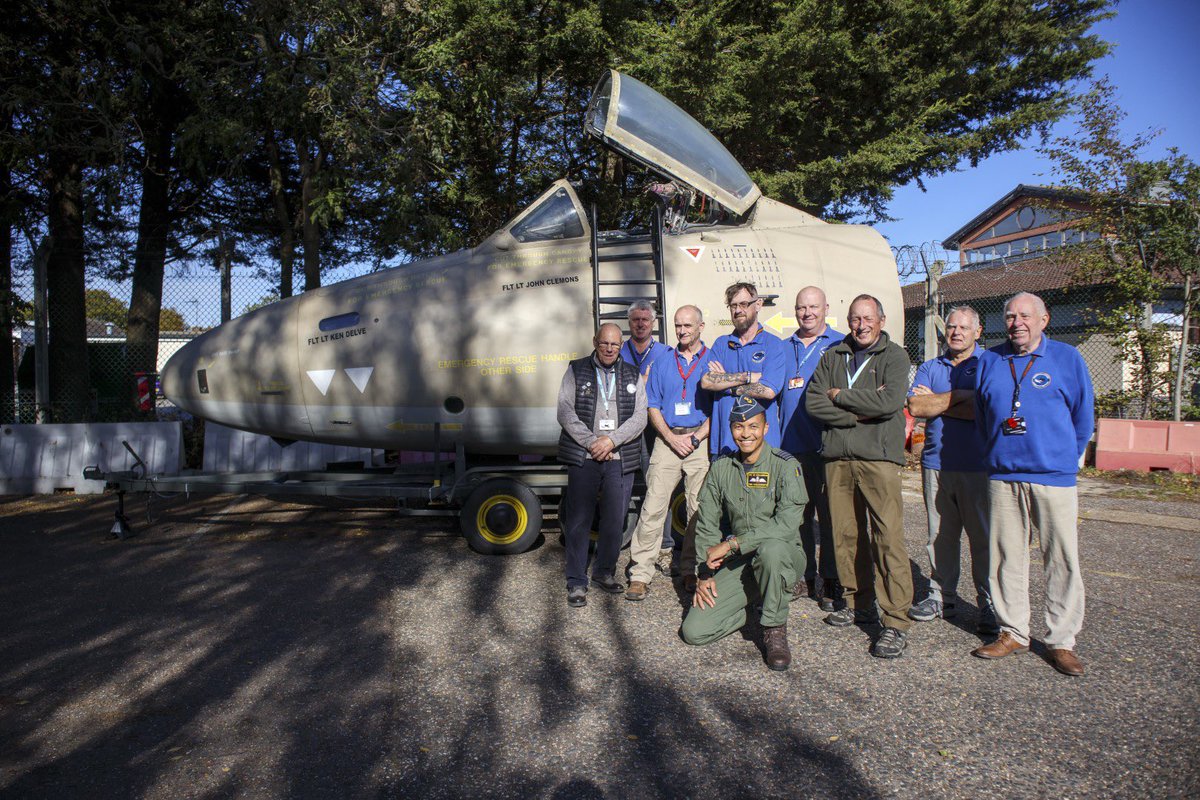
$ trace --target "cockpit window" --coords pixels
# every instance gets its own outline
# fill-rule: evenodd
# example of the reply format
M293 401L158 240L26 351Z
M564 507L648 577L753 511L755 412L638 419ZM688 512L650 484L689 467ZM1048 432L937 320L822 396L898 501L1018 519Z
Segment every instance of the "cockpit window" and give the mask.
M746 172L723 145L707 130L683 110L642 82L623 74L611 72L601 82L591 98L585 124L587 130L621 151L673 178L691 186L738 214L745 213L760 195L758 188Z
M584 229L575 206L566 190L561 188L544 200L511 230L511 235L520 242L548 241L580 237L584 235Z

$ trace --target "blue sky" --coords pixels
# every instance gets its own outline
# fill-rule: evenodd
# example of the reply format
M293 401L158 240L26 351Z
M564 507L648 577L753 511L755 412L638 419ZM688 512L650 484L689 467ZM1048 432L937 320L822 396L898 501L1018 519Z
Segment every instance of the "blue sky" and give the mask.
M1162 133L1145 152L1146 157L1161 157L1169 146L1177 147L1195 161L1200 161L1200 93L1195 85L1200 76L1200 49L1196 40L1200 30L1200 0L1126 0L1117 7L1117 16L1096 25L1095 32L1114 46L1110 55L1095 64L1094 76L1108 75L1117 90L1117 101L1128 114L1123 130L1128 138L1139 131L1163 129ZM887 212L897 221L874 225L894 246L918 245L947 237L1018 184L1054 183L1050 164L1034 150L1041 140L1034 136L1022 150L995 155L975 167L929 179L924 193L915 184L898 188ZM1069 135L1075 130L1075 120L1069 117L1057 123L1051 135Z

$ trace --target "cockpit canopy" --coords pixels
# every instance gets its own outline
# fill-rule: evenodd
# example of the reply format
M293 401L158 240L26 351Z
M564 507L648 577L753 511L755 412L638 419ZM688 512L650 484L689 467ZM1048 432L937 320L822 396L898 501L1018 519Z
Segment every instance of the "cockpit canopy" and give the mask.
M707 130L679 107L642 82L611 69L597 86L590 100L585 120L585 130L616 151L671 179L690 186L740 216L750 209L761 195L759 188L723 145Z

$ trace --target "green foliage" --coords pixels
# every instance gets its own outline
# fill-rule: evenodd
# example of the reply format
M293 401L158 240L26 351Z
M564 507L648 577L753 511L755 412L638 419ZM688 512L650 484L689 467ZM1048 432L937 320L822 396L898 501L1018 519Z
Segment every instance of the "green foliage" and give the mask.
M1054 160L1056 171L1066 186L1077 191L1088 210L1078 226L1102 234L1099 242L1077 249L1076 280L1103 285L1105 294L1093 314L1118 351L1116 358L1132 371L1127 388L1098 399L1102 412L1117 413L1130 408L1144 418L1169 416L1177 360L1178 334L1152 321L1152 310L1169 286L1179 286L1185 276L1200 277L1200 167L1173 148L1163 160L1143 160L1141 153L1159 133L1140 133L1127 142L1119 129L1125 114L1115 102L1113 85L1102 79L1080 99L1078 132L1057 139L1043 151ZM1195 318L1195 296L1183 298Z
M1108 13L1106 0L1039 2L896 0L753 2L672 2L643 29L633 69L707 125L753 173L766 194L829 217L881 219L893 187L976 163L992 153L1015 149L1030 132L1043 131L1068 109L1067 83L1089 73L1090 63L1107 52L1107 46L1087 31Z
M271 304L277 302L281 299L278 293L271 293L246 306L241 313L245 314L257 309Z
M87 318L112 323L120 327L125 325L129 307L123 302L106 291L99 289L87 289L85 293L85 308Z
M166 331L177 332L186 330L186 324L182 314L174 308L164 308L160 310L159 327L159 331Z

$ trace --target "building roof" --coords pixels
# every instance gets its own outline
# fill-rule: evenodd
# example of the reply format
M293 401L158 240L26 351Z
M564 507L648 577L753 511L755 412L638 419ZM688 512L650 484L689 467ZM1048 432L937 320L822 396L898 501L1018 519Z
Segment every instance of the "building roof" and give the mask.
M1018 184L1015 188L974 217L970 221L942 241L946 249L957 250L961 241L972 233L992 220L1006 208L1020 198L1025 197L1059 201L1070 200L1078 201L1086 198L1086 194L1080 191L1035 185Z
M1035 293L1065 288L1073 283L1072 274L1076 265L1072 258L1049 257L1026 260L992 267L964 269L940 277L939 286L943 304L967 303L982 299L1000 297L1006 298L1024 290ZM918 282L901 287L905 309L923 308L925 304L925 282Z
M125 330L113 323L103 320L88 318L86 320L86 335L88 339L99 338L125 338Z

